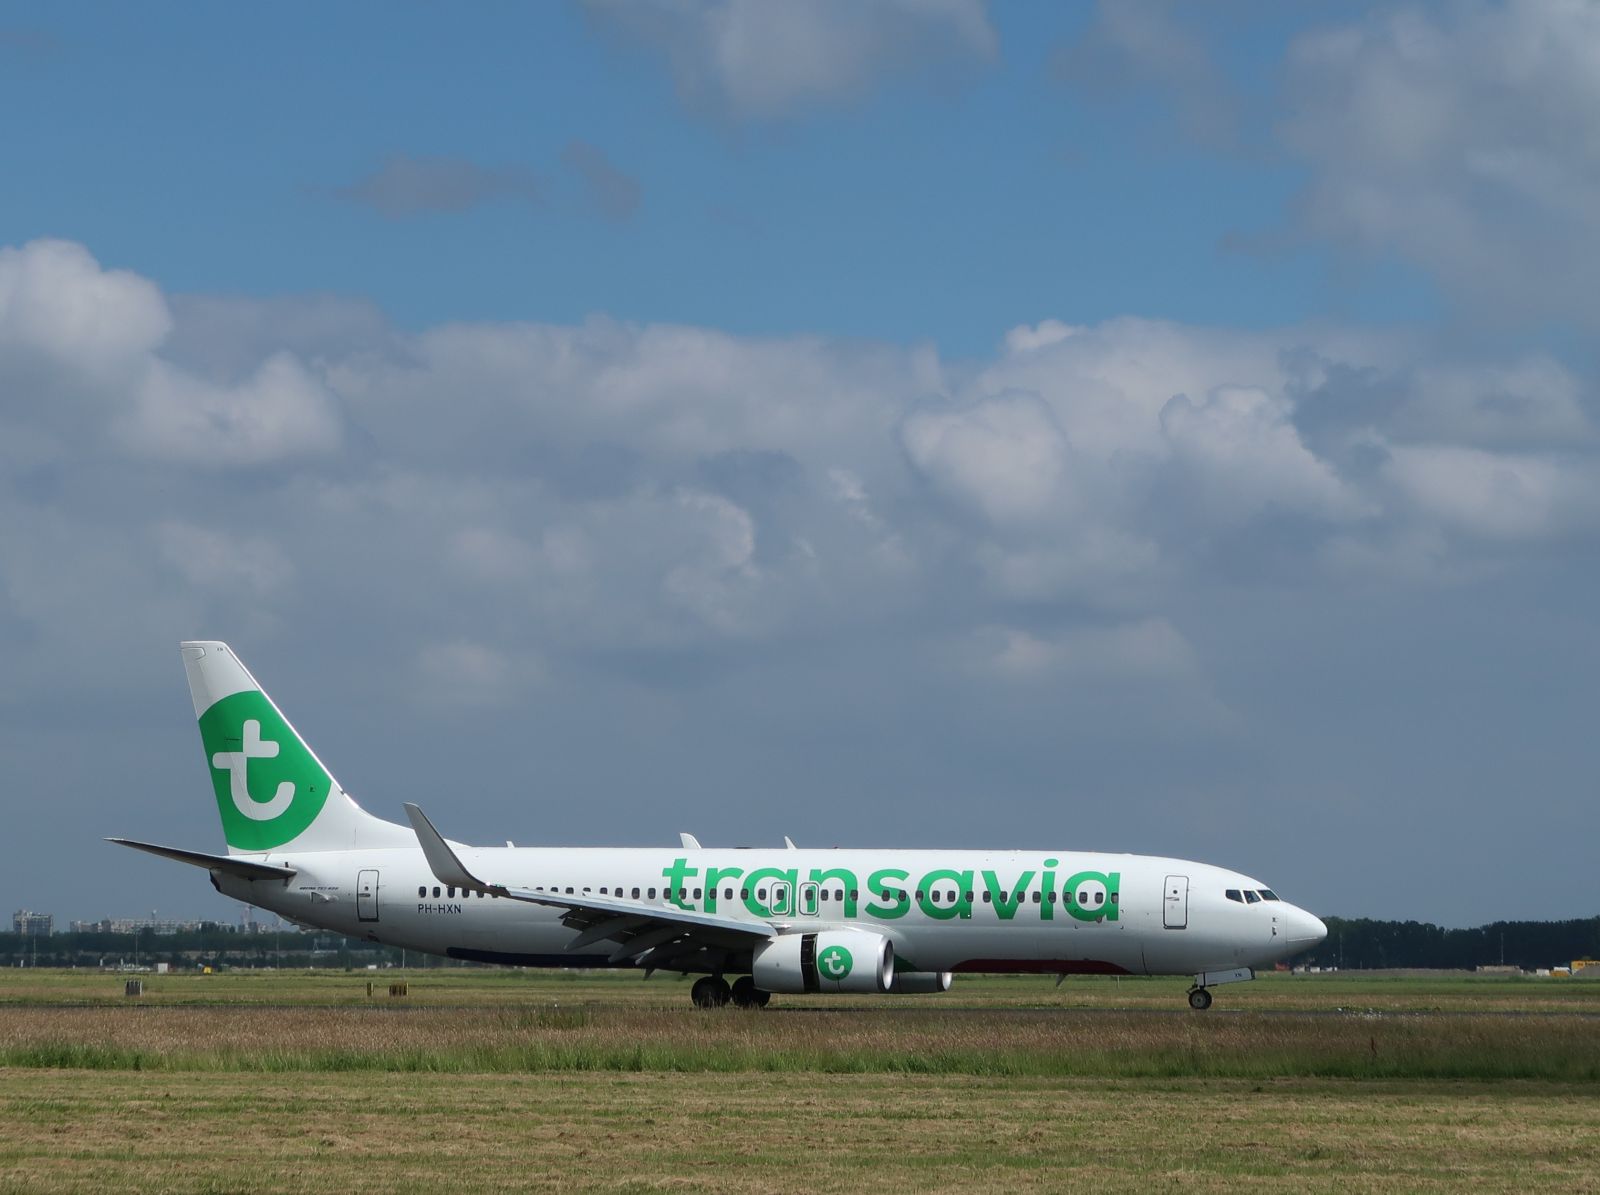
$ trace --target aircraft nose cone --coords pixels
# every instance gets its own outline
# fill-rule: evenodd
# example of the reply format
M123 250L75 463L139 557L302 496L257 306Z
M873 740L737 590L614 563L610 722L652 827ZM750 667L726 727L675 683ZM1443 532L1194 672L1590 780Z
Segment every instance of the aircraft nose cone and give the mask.
M1290 943L1307 946L1316 945L1327 937L1327 928L1319 918L1298 907L1291 907L1287 919L1288 938Z

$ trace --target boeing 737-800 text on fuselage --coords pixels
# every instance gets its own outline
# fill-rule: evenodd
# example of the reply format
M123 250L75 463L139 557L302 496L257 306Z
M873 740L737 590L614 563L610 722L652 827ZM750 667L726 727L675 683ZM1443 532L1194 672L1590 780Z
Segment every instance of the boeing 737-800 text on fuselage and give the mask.
M1191 975L1190 1005L1206 1009L1214 985L1242 980L1323 940L1323 922L1249 877L1215 866L1178 859L1056 850L982 851L811 849L706 849L686 834L681 848L475 848L445 840L416 805L405 805L409 827L372 817L347 795L225 643L188 641L181 650L229 853L218 855L118 838L112 841L207 869L218 891L310 927L458 959L539 967L634 967L704 974L691 989L696 1005L761 1006L772 993L947 991L956 972Z

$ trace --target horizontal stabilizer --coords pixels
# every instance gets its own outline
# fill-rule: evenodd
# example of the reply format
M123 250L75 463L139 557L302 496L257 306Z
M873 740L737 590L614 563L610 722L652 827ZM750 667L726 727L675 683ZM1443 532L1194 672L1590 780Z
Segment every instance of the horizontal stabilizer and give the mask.
M112 837L106 841L210 870L217 870L249 880L286 880L298 873L291 867L256 862L234 856L224 856L170 847L122 838Z

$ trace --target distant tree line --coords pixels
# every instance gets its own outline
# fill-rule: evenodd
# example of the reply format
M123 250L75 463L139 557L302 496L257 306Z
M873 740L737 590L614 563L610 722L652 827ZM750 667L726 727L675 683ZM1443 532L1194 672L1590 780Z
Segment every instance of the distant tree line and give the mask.
M176 933L59 933L46 936L0 933L0 966L152 966L162 961L176 968L218 967L279 968L395 966L430 967L467 965L325 932L279 931L243 933L224 924ZM1327 917L1328 937L1320 946L1294 960L1296 964L1353 969L1417 968L1470 969L1484 965L1514 965L1526 970L1561 965L1578 958L1600 958L1600 917L1556 922L1499 922L1469 929L1448 929L1427 923Z
M1600 917L1554 922L1511 921L1464 929L1448 929L1427 923L1327 917L1328 937L1318 948L1294 960L1298 964L1355 969L1411 968L1468 969L1486 965L1514 965L1526 970L1566 965L1573 959L1600 958Z
M321 968L395 965L426 966L446 965L445 961L328 932L303 932L293 928L248 934L221 924L194 930L159 934L146 929L131 933L73 932L44 935L0 934L0 966L83 967L152 966L164 962L176 969L193 969L203 966L238 968Z

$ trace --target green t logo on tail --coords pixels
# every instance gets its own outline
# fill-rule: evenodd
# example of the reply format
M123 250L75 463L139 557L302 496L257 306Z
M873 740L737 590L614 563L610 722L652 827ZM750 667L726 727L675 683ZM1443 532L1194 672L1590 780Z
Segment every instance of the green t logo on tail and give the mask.
M198 720L228 845L238 850L267 851L291 841L312 823L324 805L331 785L328 775L260 691L242 691L214 703Z
M828 981L841 982L850 975L853 964L849 951L840 946L835 945L825 948L818 957L817 963L819 975Z

